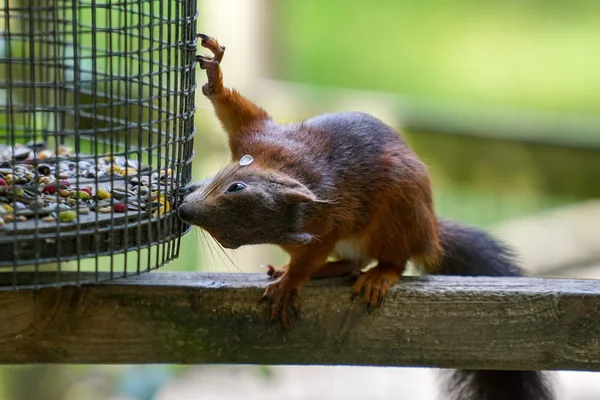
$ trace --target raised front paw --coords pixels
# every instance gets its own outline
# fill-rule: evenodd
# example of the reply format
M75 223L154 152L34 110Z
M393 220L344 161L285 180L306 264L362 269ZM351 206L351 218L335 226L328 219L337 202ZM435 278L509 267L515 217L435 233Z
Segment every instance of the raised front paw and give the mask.
M221 69L219 65L223 57L225 51L225 47L220 45L215 39L204 34L196 34L201 40L201 45L209 50L213 53L213 57L201 55L194 56L197 62L198 62L201 69L206 70L208 81L202 88L203 94L207 96L213 95L223 89Z
M352 297L362 297L362 300L367 303L368 309L372 310L380 307L387 293L392 285L400 279L400 274L395 270L391 268L387 268L382 266L378 266L358 276L358 277L352 288Z
M274 321L281 321L282 327L286 330L291 328L292 324L292 317L299 314L300 310L299 285L289 279L287 274L284 271L279 278L274 282L268 285L261 299L261 303L265 301L270 303L269 327Z

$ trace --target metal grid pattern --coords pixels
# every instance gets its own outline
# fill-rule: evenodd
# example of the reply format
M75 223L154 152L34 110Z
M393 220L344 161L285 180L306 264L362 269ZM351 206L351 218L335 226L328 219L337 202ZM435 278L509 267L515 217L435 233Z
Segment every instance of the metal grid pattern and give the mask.
M190 182L191 172L195 80L194 62L197 11L195 0L110 0L72 1L50 0L4 0L0 18L0 272L12 271L11 283L2 282L12 288L80 283L115 278L155 269L178 256L180 238L187 228L177 219L178 188ZM53 271L53 278L42 281L40 271Z

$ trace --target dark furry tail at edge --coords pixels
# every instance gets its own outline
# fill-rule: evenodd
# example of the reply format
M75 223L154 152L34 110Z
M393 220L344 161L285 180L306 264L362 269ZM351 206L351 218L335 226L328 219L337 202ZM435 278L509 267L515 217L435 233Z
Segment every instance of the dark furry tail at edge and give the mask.
M521 270L517 265L514 254L510 249L487 233L475 228L463 226L453 222L439 219L438 223L440 228L440 237L444 253L439 274L444 275L479 276L524 276ZM444 399L468 400L553 400L553 396L550 383L544 373L537 371L508 371L474 370L460 370L451 372L447 377L448 396Z

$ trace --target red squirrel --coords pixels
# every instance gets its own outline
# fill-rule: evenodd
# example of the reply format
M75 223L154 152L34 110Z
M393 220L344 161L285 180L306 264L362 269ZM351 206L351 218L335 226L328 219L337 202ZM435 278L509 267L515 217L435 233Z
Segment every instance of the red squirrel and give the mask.
M225 49L213 38L200 33L201 45L212 52L213 56L195 56L200 68L206 71L208 81L202 88L203 94L212 102L216 114L228 136L232 162L207 183L190 186L177 214L183 221L201 227L223 246L232 249L251 244L275 244L291 256L286 266L268 271L274 281L267 286L263 298L270 302L270 319L280 321L285 328L291 325L292 315L300 311L300 289L312 278L342 276L359 273L352 287L353 296L361 298L372 309L379 307L391 286L399 280L409 259L426 273L448 275L522 276L510 250L483 231L441 219L434 212L431 183L427 168L396 130L370 115L358 111L317 116L296 124L282 125L275 123L267 112L234 90L224 87L220 65ZM517 371L457 371L453 376L449 396L459 399L496 400L548 400L552 398L551 391L541 372ZM360 272L373 261L377 262L375 268Z

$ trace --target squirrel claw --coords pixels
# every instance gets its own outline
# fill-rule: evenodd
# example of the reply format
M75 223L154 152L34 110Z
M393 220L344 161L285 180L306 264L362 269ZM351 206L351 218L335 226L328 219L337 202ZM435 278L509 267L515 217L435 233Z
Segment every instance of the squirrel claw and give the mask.
M380 307L386 295L393 283L394 283L400 279L400 274L393 269L380 266L372 269L363 274L359 275L352 288L352 294L353 298L358 296L362 297L362 300L367 303L367 311L370 313Z
M261 299L260 304L267 299L271 304L269 318L269 328L276 321L280 321L284 330L289 330L292 326L292 317L298 315L300 311L300 304L299 300L298 289L286 279L286 276L282 276L280 279L268 285Z
M205 34L201 33L197 33L197 37L201 39L201 45L206 48L210 50L214 55L214 60L216 63L220 63L223 57L225 51L225 47L219 44L217 40Z
M269 300L269 298L266 293L262 295L258 303L258 305L260 305L264 303L264 302Z
M212 57L201 55L197 55L196 54L195 59L199 64L201 69L207 69L209 66L209 64L215 64L215 62Z

